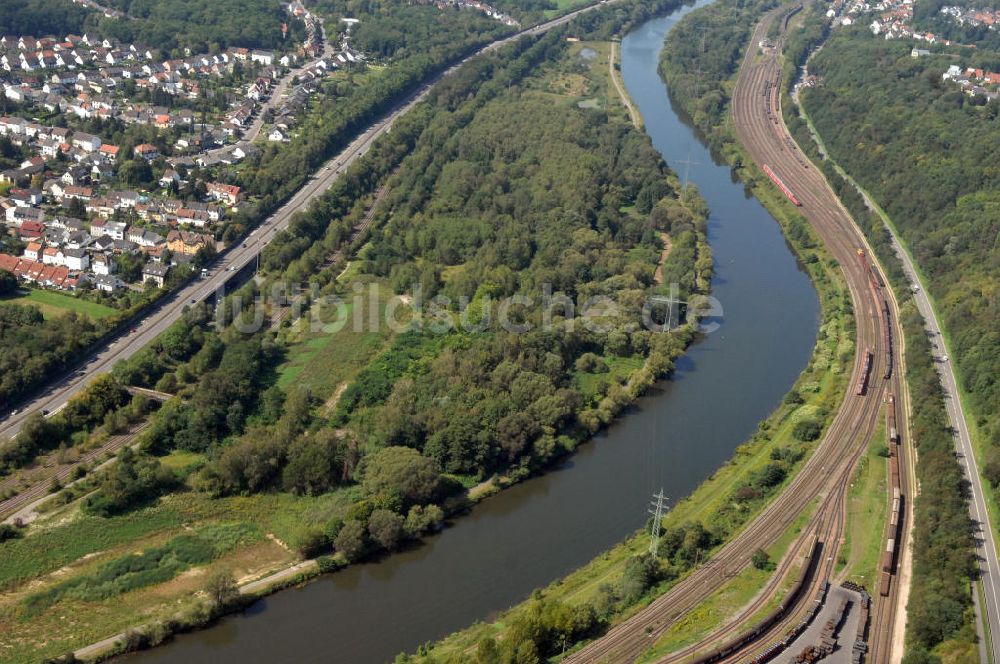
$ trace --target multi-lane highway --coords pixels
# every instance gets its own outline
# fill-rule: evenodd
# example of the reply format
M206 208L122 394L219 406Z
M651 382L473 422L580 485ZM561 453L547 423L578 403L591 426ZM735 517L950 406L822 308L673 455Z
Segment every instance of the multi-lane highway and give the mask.
M63 406L95 376L110 371L116 362L129 358L149 343L175 321L190 304L209 299L215 292L220 292L234 275L256 260L260 250L272 240L274 235L287 227L293 214L305 208L332 185L350 165L365 154L377 138L390 129L395 121L424 99L433 85L442 78L451 75L466 62L484 53L497 49L526 35L537 35L568 22L577 16L621 0L609 0L593 4L488 44L456 63L409 95L358 136L342 151L319 168L314 175L295 195L258 227L250 237L223 252L211 267L208 274L163 299L133 328L97 349L70 373L59 378L45 387L42 392L19 406L16 413L4 413L4 419L0 421L0 442L16 434L29 414L38 411L54 413Z
M866 262L858 259L857 249L867 244L820 174L799 155L780 120L775 120L777 96L767 95L780 73L777 50L761 55L755 47L773 19L792 8L788 6L770 13L758 26L741 69L733 97L732 111L738 137L758 166L770 165L803 204L801 210L843 271L856 318L856 357L848 391L816 451L782 493L758 517L710 559L650 605L611 629L606 635L569 657L568 662L623 662L636 660L679 618L699 604L750 563L751 552L774 543L803 512L819 504L792 549L802 553L806 540L818 535L823 551L808 597L819 582L831 577L844 530L844 497L858 459L880 423L884 399L890 394L901 394L904 388L895 370L884 380L887 359L880 312L873 294L891 301L893 338L900 339L897 305L887 289L873 290ZM667 662L683 661L735 635L746 621L781 588L777 574L756 600L698 644L662 658ZM796 609L747 648L762 647L800 613ZM869 386L863 395L857 396L855 387L864 370L863 359L869 349L873 353ZM888 647L870 658L870 662L888 662ZM780 570L788 570L795 555L790 553L780 564ZM900 471L907 479L912 477L912 466L906 462ZM893 349L895 367L899 366L898 347ZM746 651L728 657L747 659ZM906 409L901 407L900 420L906 422ZM899 583L892 581L893 594Z

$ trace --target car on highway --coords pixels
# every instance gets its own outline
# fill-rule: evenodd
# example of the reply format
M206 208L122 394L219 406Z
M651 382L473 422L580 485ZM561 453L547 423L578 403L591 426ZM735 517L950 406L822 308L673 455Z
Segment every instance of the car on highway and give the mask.
M15 409L11 411L9 416L12 417L16 416L17 415L19 411L16 409Z

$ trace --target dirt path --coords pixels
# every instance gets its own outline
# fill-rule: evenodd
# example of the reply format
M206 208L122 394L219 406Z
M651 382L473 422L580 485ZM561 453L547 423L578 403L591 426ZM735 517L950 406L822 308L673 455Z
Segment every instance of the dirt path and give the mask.
M625 106L633 125L637 128L642 128L642 120L640 114L634 106L631 99L625 90L622 84L620 72L616 69L615 65L618 60L617 53L619 46L618 42L611 42L609 62L609 76L621 100Z
M345 381L339 385L335 391L324 405L322 411L324 416L328 416L332 414L338 403L343 393L346 389L349 383Z
M663 266L669 255L671 248L671 241L668 233L664 232L660 232L659 234L664 246L661 252L658 264L654 274L654 282L657 284L663 284Z

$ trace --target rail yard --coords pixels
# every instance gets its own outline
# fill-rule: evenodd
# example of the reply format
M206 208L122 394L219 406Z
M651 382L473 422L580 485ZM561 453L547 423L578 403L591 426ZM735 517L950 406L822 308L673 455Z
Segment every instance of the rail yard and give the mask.
M898 573L907 554L911 479L914 475L912 452L903 435L907 422L905 386L900 376L898 306L861 234L823 178L799 151L780 118L780 47L790 19L802 8L797 3L772 10L757 24L735 85L731 106L736 135L752 159L799 210L839 264L847 282L856 323L855 362L847 393L817 449L786 488L756 519L700 567L652 603L570 657L570 662L621 662L639 659L677 620L709 597L750 562L751 552L774 543L812 504L816 509L764 589L743 609L699 642L665 656L657 661L708 664L723 662L812 661L822 658L823 644L801 642L808 627L811 634L823 603L836 579L835 565L845 532L846 495L857 463L885 416L888 450L885 543L873 589L853 588L860 619L853 634L841 625L848 611L846 603L832 626L818 625L823 639L837 639L855 662L887 663L901 642L893 637L902 634L901 593ZM775 609L747 629L747 624L777 596L790 573L798 576ZM777 48L757 49L774 20L782 21Z

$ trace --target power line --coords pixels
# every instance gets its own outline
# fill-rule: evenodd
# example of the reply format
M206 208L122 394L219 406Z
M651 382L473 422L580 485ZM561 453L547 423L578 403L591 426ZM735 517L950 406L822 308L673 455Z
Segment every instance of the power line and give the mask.
M651 508L647 511L653 515L653 520L649 552L654 558L657 556L661 529L661 523L667 499L661 487L659 492L652 497L656 500L651 501Z
M682 201L688 186L689 170L692 165L696 166L701 165L701 162L695 161L691 159L690 148L686 159L678 159L673 161L678 164L685 164L682 183L681 197Z

